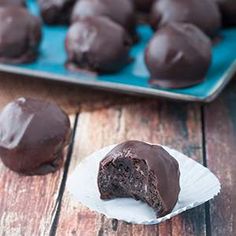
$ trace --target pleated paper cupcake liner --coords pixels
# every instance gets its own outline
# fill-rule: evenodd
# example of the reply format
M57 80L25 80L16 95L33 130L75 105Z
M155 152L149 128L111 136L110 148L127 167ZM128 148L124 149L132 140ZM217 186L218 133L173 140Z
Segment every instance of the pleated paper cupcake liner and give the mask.
M146 203L129 198L122 198L106 201L101 200L97 184L97 178L100 161L117 145L111 145L96 152L84 159L76 168L68 180L67 187L74 199L86 206L91 210L103 214L108 218L112 218L125 221L130 223L141 224L158 224L189 209L193 208L202 204L215 197L220 191L220 183L216 176L211 171L200 164L181 153L177 151L164 146L163 147L170 155L178 161L180 170L180 184L181 190L178 198L178 202L171 213L157 219L154 212Z

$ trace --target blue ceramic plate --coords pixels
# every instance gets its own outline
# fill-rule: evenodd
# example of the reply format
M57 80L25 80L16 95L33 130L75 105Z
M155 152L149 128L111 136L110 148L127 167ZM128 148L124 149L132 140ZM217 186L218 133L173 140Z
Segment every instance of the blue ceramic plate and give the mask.
M150 39L152 35L152 30L147 26L143 25L138 27L138 32L140 36L141 40L131 51L131 55L134 59L134 63L129 65L117 74L93 77L86 74L69 72L64 66L66 58L64 47L64 41L67 27L53 27L43 26L43 38L40 55L37 61L31 64L18 65L14 66L0 64L0 70L44 79L60 81L81 85L116 91L136 94L157 96L181 100L192 101L203 101L208 102L213 100L222 90L232 77L236 70L236 28L224 30L220 33L224 39L213 47L213 61L205 80L200 84L189 88L179 89L171 89L153 88L148 84L149 74L144 62L144 49L147 43ZM28 5L30 9L34 14L38 14L38 9L34 0L29 0Z

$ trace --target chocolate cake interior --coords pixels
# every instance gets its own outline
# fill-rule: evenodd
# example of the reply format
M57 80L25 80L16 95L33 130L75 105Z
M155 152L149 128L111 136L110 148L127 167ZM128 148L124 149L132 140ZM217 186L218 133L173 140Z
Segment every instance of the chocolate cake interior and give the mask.
M157 215L161 215L162 211L164 207L156 187L157 180L156 177L152 171L148 171L148 166L144 160L136 159L118 158L112 162L107 163L107 166L99 173L98 180L98 184L100 184L101 198L104 200L120 197L121 198L130 197L145 202L154 209Z

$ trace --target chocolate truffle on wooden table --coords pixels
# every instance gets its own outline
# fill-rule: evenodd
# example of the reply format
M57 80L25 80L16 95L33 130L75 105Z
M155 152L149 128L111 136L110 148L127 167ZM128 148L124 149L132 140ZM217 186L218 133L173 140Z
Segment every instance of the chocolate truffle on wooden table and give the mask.
M197 26L208 35L212 37L216 35L219 30L221 26L221 16L218 8L215 2L211 0L157 0L154 4L152 8L151 17L151 24L154 30L160 27L169 23L176 22L190 23Z
M105 17L86 17L76 22L70 27L68 32L66 38L65 44L68 58L66 65L69 69L74 70L87 70L100 73L110 73L118 71L128 64L130 60L129 54L130 44L130 38L126 31L118 24Z
M147 46L145 53L145 61L151 76L151 83L162 87L171 88L178 88L191 86L202 82L209 68L211 61L211 43L208 37L199 29L195 26L190 24L173 23L161 28L157 31Z
M0 114L0 156L4 164L13 171L28 175L41 175L56 171L63 165L63 151L69 140L70 136L70 123L68 117L56 104L30 98L20 98L10 103L4 108Z
M100 163L98 178L98 185L101 199L106 200L117 198L123 198L130 197L144 202L154 209L157 217L164 216L172 211L177 201L180 190L180 186L179 181L180 175L178 162L166 151L161 146L153 145L138 141L128 141L118 145L106 155L104 159Z
M119 24L127 30L130 34L134 36L136 35L136 31L135 26L136 26L134 6L130 0L79 0L76 4L73 10L71 20L73 22L77 21L79 19L89 16L105 16L109 18L115 22Z
M41 39L41 25L40 21L37 17L30 14L26 9L19 7L0 7L0 63L10 63L14 64L30 62L36 59Z
M26 4L25 0L0 0L0 6L20 6L25 7L26 5Z
M72 9L76 1L77 0L38 0L38 2L42 18L45 23L51 25L58 25L69 24L70 20Z
M236 26L236 0L215 0L219 5L221 13L222 13L222 20L224 25L227 26Z

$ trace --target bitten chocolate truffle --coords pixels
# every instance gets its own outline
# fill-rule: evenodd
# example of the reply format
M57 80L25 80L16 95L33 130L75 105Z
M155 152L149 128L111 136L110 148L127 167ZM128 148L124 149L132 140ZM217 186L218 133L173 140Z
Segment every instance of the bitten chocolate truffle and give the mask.
M136 24L135 19L135 12L134 7L131 1L129 0L79 0L76 4L73 10L71 21L74 22L82 18L89 16L105 16L109 18L123 27L132 35L136 35L135 24Z
M157 217L164 216L172 211L177 201L180 190L179 180L180 175L178 162L166 151L160 146L154 145L150 145L146 143L138 141L128 141L118 145L109 153L105 157L100 163L98 178L98 185L101 196L101 199L106 200L117 198L123 198L130 197L144 202L154 209Z
M190 23L195 25L211 37L215 36L218 32L221 26L221 16L218 8L215 2L211 0L157 0L154 4L152 8L151 19L151 24L154 29L158 29L159 27L173 22Z
M26 9L19 7L0 7L0 63L10 63L14 64L30 62L36 59L41 39L41 25L40 20L36 17L28 13Z
M222 14L222 19L224 26L236 26L236 1L234 0L215 0L218 4L221 12Z
M193 25L189 24L173 23L159 29L152 38L147 47L145 53L145 61L151 76L151 83L162 87L171 88L178 88L191 86L202 82L209 68L211 61L211 43L208 37L203 32Z
M69 140L70 136L70 123L68 117L56 104L30 98L20 98L10 103L4 108L0 114L0 156L5 166L16 172L27 175L42 175L57 171L63 164L63 151Z
M25 7L26 5L26 4L25 0L0 0L0 6L20 6Z
M73 24L70 28L67 34L65 44L68 57L68 60L66 64L67 67L72 70L82 69L100 73L110 73L118 71L124 67L130 60L129 55L129 51L131 43L130 38L125 30L118 24L112 21L105 17L88 17L80 20Z
M77 0L38 0L38 2L42 18L44 22L45 23L49 25L64 25L69 24L70 20L71 13L73 8L76 1Z

